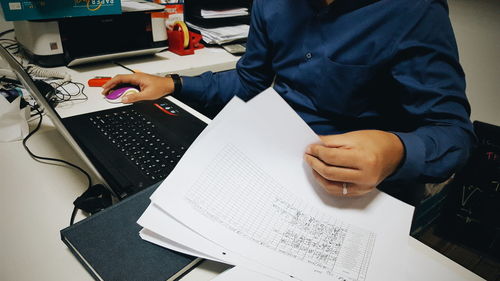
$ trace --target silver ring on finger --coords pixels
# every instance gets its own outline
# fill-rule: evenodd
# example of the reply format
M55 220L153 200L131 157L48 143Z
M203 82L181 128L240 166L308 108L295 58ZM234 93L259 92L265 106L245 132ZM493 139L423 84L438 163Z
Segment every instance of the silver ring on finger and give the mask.
M343 195L347 195L348 191L348 187L346 182L343 182L342 187L342 193Z

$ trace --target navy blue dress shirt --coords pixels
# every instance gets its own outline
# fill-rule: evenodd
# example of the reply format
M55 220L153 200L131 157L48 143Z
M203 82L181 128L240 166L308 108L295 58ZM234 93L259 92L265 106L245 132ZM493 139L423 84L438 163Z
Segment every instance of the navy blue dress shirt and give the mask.
M465 93L464 73L459 63L456 44L445 1L431 0L337 0L329 6L322 5L320 0L255 0L253 4L247 50L238 62L235 70L218 73L208 72L196 77L183 77L183 90L178 96L183 99L200 101L208 106L225 104L235 95L248 100L274 83L274 88L318 134L334 134L363 129L375 129L393 132L402 140L405 148L405 157L401 166L387 181L400 180L424 182L437 182L448 178L456 168L467 160L474 137L469 117L470 109Z

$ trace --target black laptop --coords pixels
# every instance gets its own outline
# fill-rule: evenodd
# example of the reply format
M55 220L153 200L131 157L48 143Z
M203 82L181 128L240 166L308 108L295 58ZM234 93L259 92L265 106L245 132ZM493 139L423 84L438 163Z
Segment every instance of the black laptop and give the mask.
M81 155L89 163L93 166L112 190L121 198L128 196L164 179L173 169L186 150L207 124L167 99L135 103L131 105L64 118L60 117L49 102L50 91L41 88L39 82L33 80L18 62L5 48L0 47L0 57L8 63L23 85L44 109L46 114L50 117L58 130Z

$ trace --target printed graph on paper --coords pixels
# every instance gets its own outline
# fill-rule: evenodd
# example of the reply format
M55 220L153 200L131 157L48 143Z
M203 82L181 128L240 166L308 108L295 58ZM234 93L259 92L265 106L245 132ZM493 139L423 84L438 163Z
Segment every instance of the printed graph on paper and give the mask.
M375 239L375 233L344 222L322 212L287 191L291 189L281 185L253 162L234 145L227 145L217 155L187 192L184 198L196 210L202 215L217 223L241 237L253 242L260 247L264 247L282 255L286 255L298 262L307 264L316 273L325 274L334 280L357 281L365 280Z

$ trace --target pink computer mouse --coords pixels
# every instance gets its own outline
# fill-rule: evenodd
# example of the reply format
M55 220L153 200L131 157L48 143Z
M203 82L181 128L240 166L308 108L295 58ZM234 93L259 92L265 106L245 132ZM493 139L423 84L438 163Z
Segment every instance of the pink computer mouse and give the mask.
M139 91L136 87L128 86L120 87L119 85L119 87L112 90L105 96L105 98L108 102L113 103L121 103L124 96L133 93L138 93Z

